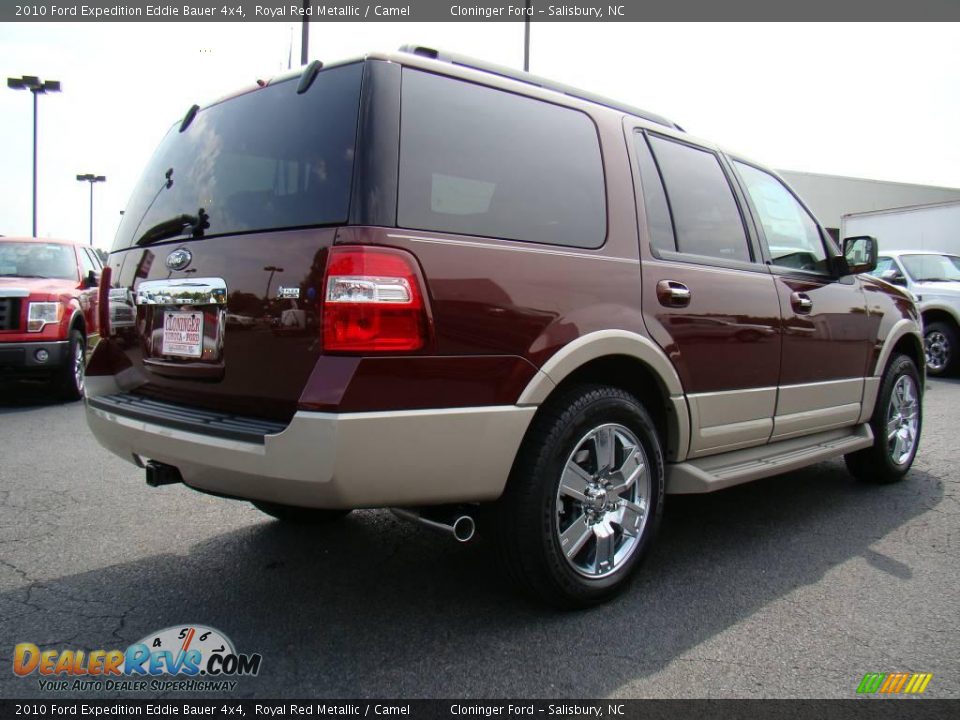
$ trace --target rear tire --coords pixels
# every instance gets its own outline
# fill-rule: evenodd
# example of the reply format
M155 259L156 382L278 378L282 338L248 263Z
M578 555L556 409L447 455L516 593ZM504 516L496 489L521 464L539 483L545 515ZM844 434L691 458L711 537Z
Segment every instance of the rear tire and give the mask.
M56 382L60 397L67 402L71 402L81 399L84 393L85 379L85 338L79 330L73 329L70 334L67 355L58 371Z
M873 484L887 484L900 481L910 468L915 458L919 444L922 425L922 387L919 373L912 359L905 355L895 355L883 376L870 425L874 435L874 444L870 447L845 456L846 467L858 480Z
M664 465L659 439L650 416L636 398L618 388L603 386L578 386L550 401L536 417L516 459L505 493L489 512L499 559L517 585L538 599L563 608L581 608L599 604L624 589L650 546L661 517L664 489Z
M929 375L937 377L951 375L957 366L957 356L960 349L956 325L946 322L933 322L924 329L924 340L926 368Z
M252 505L266 514L285 523L301 525L321 525L335 522L347 516L353 510L345 509L327 509L299 507L260 501L251 501Z

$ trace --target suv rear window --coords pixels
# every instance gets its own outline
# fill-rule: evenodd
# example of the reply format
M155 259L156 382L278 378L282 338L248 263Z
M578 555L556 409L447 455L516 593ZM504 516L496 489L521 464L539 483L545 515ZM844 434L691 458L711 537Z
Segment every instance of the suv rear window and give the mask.
M578 111L467 82L407 69L403 74L398 225L408 228L571 246L595 248L603 244L606 233L606 214L603 170L597 131L590 117Z
M206 236L285 228L345 223L348 216L362 72L362 62L320 71L307 93L297 94L297 78L271 85L202 109L182 134L179 121L172 127L154 155L130 199L114 244L115 251L134 244L147 230L182 214L196 217L201 207L209 217Z

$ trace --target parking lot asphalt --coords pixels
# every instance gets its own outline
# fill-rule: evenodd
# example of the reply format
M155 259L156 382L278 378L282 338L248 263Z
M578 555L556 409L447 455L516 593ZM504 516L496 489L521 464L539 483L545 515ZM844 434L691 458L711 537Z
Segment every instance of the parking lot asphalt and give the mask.
M241 652L263 654L260 675L242 679L231 697L633 698L638 697L852 697L865 672L933 672L926 697L960 697L960 509L957 441L960 430L960 379L928 382L921 449L912 473L899 485L876 487L860 484L836 461L703 497L668 497L659 542L629 592L601 608L564 614L534 605L512 592L483 541L463 546L380 511L357 512L336 525L322 528L285 527L245 503L205 496L181 486L147 487L141 471L100 449L86 428L81 404L49 404L34 389L0 390L0 656L0 698L58 697L38 688L37 676L16 678L9 665L15 643L32 642L43 648L121 649L150 633L174 625L197 623L221 629Z

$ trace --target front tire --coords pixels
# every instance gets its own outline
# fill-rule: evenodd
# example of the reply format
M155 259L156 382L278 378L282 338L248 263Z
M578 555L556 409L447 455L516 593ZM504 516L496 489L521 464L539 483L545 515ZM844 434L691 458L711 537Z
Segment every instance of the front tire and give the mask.
M325 525L339 520L345 517L352 511L348 509L344 510L313 508L299 507L261 501L251 501L252 505L266 514L285 523L300 525Z
M85 340L83 334L78 329L73 329L70 333L67 356L58 372L57 381L57 388L62 399L69 403L83 398L85 383Z
M844 456L849 471L859 480L875 484L888 484L901 480L913 463L918 449L922 424L922 389L920 375L912 359L905 355L895 355L883 376L870 425L874 435L874 443L871 447Z
M536 598L564 608L588 607L605 601L623 589L650 546L661 517L664 489L664 464L658 434L648 413L637 399L621 389L603 386L577 386L550 401L536 418L520 450L504 494L492 509L492 529L500 560L516 583Z
M934 322L925 327L924 334L924 341L926 365L928 374L939 377L949 375L956 369L958 348L958 334L955 326L945 322Z

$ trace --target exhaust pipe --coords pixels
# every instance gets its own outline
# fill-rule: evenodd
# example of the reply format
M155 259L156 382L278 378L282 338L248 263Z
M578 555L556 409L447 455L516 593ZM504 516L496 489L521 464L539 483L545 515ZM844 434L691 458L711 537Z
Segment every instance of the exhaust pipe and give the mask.
M179 469L173 466L154 461L148 461L145 466L146 474L146 482L151 487L157 487L170 484L183 483L183 479Z
M476 533L476 521L468 514L453 512L447 513L432 511L422 511L396 508L392 508L391 512L400 519L420 524L439 532L452 535L457 542L466 543L473 539Z

